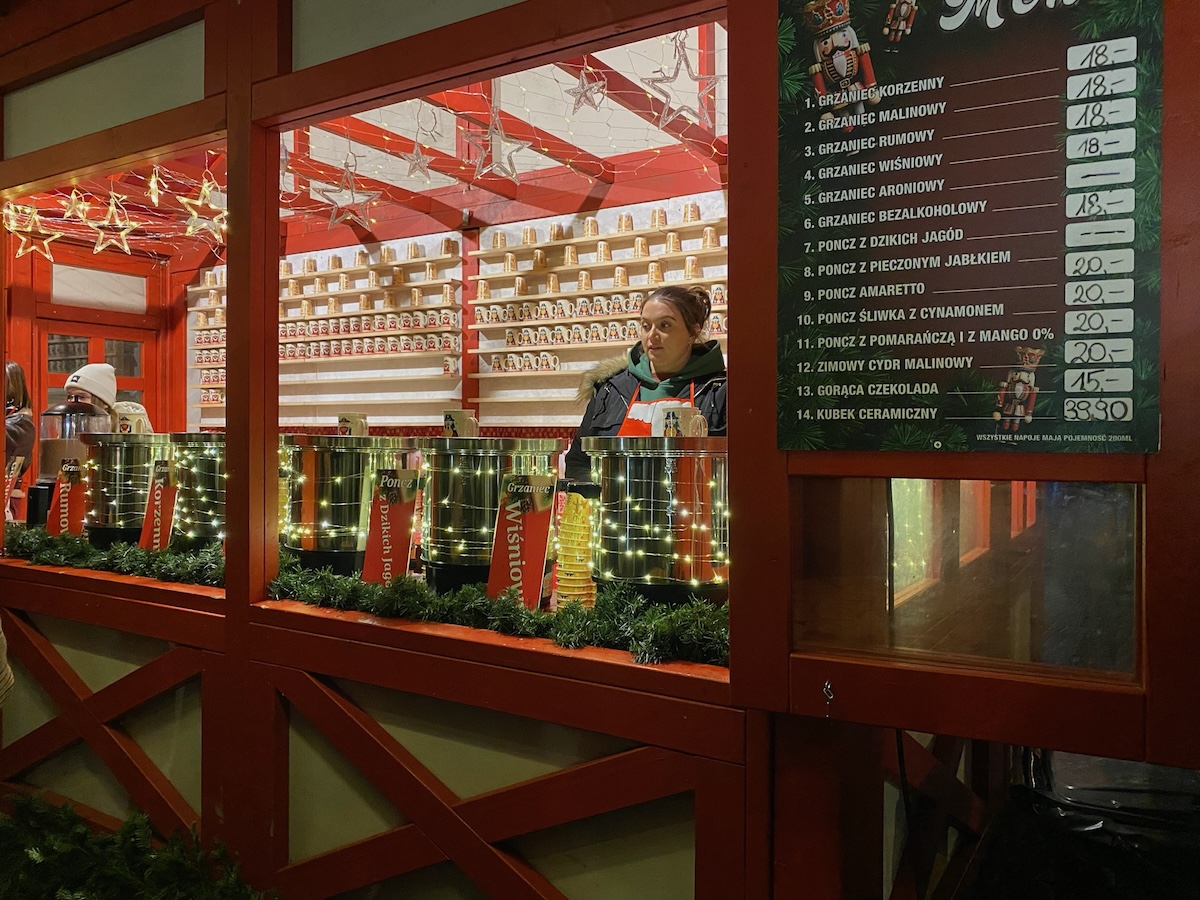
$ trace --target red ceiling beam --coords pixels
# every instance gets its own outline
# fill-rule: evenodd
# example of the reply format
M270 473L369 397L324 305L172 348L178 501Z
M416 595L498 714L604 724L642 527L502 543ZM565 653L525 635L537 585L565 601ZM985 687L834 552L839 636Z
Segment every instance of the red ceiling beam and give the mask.
M648 92L644 86L630 79L592 55L556 62L559 68L576 78L587 68L595 76L603 77L607 84L607 96L624 108L656 127L667 108L666 104ZM665 133L675 138L702 157L724 167L728 162L727 141L700 125L692 122L683 116L675 116L662 129Z
M437 222L444 229L454 229L461 226L463 214L461 210L436 199L360 174L355 174L355 185L367 191L379 191L384 199L425 215ZM343 169L305 157L292 155L289 165L290 170L307 178L317 180L335 187L341 183Z
M456 157L428 147L422 147L422 153L429 158L429 169L447 177L508 199L526 201L527 190L504 177L488 174L475 180L475 165ZM345 117L320 123L317 128L398 157L399 153L413 153L417 144L410 139L373 124L354 117Z
M507 112L499 111L498 115L501 127L510 139L530 142L532 150L574 170L597 180L610 183L614 180L614 173L607 161L588 152ZM489 100L481 95L460 90L451 90L428 95L426 101L453 113L473 120L486 128L491 121L491 106Z

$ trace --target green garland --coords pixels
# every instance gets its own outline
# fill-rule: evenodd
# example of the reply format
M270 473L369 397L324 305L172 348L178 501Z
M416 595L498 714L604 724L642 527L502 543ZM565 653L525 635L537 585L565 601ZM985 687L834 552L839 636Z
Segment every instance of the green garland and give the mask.
M245 885L228 853L220 846L210 854L200 848L194 832L188 841L177 833L159 845L144 814L134 815L113 834L93 834L71 806L55 806L33 796L15 795L13 817L0 817L0 900L206 900L262 900L267 896Z
M680 605L653 603L627 584L602 586L592 609L574 601L562 605L555 613L526 608L512 589L494 600L487 597L483 585L469 585L441 596L421 580L403 576L388 587L329 572L301 569L293 559L282 558L280 573L268 588L271 598L293 600L321 607L362 612L373 616L460 625L516 636L547 638L568 649L592 646L628 650L639 663L651 664L677 660L728 666L729 653L728 604L716 605L694 598Z
M130 544L118 543L104 550L95 549L83 538L72 536L52 536L42 528L31 528L9 524L5 530L5 554L11 557L27 560L36 565L88 569L150 578L165 582L220 587L224 585L224 558L219 544L213 544L193 552L151 551Z
M527 609L512 590L494 601L486 596L483 585L474 585L440 596L422 581L405 576L386 587L326 571L302 569L295 557L283 553L278 576L267 589L271 598L293 600L320 607L363 612L374 616L454 624L518 636L547 638L566 648L593 646L628 650L640 664L678 660L728 666L729 649L728 604L719 606L694 598L682 604L653 603L628 585L610 585L600 589L594 609L575 602L565 604L555 613ZM218 544L193 552L148 551L128 544L116 544L101 552L79 537L50 535L43 529L10 525L6 530L6 555L39 565L90 569L184 584L224 586L224 558Z

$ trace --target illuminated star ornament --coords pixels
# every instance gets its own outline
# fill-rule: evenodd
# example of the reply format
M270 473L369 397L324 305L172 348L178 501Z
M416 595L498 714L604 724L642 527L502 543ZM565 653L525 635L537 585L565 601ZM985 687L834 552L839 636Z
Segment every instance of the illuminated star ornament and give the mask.
M3 224L6 229L13 232L23 229L35 213L35 208L14 204L10 201L4 204L3 211Z
M363 191L358 189L355 180L355 163L352 154L345 161L339 186L333 189L321 188L312 191L332 206L328 228L332 229L336 225L343 222L355 223L370 232L371 226L367 215L367 207L381 196L382 191ZM335 198L348 195L350 200L344 201Z
M224 243L224 232L227 226L228 210L213 203L212 194L219 189L219 185L206 174L201 185L198 196L194 198L178 197L179 203L190 213L186 224L185 233L189 236L202 232L207 232L219 243Z
M31 207L30 213L24 224L18 227L16 233L20 241L20 245L16 253L18 259L31 252L36 252L42 255L48 260L53 262L53 257L49 247L50 243L62 237L64 233L47 230L43 227L38 211Z
M574 98L573 114L578 113L581 108L586 105L595 110L599 109L601 103L607 96L607 79L599 74L596 80L589 80L588 75L589 69L581 68L579 74L579 80L577 85L563 91L566 95Z
M398 156L408 162L407 177L421 176L428 184L431 180L429 168L432 157L426 156L423 152L421 144L414 142L414 152L400 152Z
M97 239L92 252L96 255L109 246L120 248L125 254L131 254L128 242L128 234L138 227L130 218L123 205L125 197L110 191L109 203L104 216L98 223L87 222L88 226L97 232Z
M155 166L149 179L147 191L148 195L155 207L159 206L161 191L161 180L159 167Z
M513 157L519 152L532 146L531 142L511 139L504 131L500 119L499 108L492 106L489 128L485 134L467 132L464 139L479 151L474 178L478 179L487 174L492 173L510 178L515 183L519 184L519 177Z
M79 190L72 189L63 217L64 220L77 219L82 222L87 223L87 219L90 208L90 204Z
M677 118L683 117L698 123L711 130L713 124L704 100L714 93L721 78L716 75L697 75L692 66L682 34L674 36L674 67L669 76L664 68L659 68L657 76L643 77L639 80L647 87L651 95L662 101L663 107L655 124L661 130ZM676 105L672 92L663 86L676 83L682 68L690 80L696 84L697 99L695 107Z

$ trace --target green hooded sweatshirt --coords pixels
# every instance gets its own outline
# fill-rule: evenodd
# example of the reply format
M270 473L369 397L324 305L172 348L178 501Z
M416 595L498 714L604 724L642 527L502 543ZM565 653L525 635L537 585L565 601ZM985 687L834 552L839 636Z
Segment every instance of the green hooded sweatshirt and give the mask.
M689 384L695 379L724 372L725 368L723 355L717 341L711 340L704 344L695 346L690 359L680 371L659 382L653 376L649 359L640 343L633 348L627 368L637 377L641 384L637 400L644 401L679 397L688 392Z

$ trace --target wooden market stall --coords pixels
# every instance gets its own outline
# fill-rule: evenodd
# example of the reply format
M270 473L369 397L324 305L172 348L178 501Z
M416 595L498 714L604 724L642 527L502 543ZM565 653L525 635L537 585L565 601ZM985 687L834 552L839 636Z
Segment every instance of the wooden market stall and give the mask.
M644 0L570 8L543 0L480 0L400 15L399 4L98 0L70 7L28 0L0 15L0 90L5 96L0 192L7 201L0 344L34 373L36 407L50 405L75 363L137 357L118 373L117 388L143 403L159 432L224 433L224 587L191 587L140 577L0 559L0 615L21 684L0 722L0 792L43 790L81 805L102 826L141 809L162 834L192 825L237 851L249 880L292 898L415 896L440 890L463 896L905 896L963 868L1003 790L1008 745L1040 746L1198 767L1196 725L1185 716L1198 618L1190 598L1200 558L1185 517L1195 505L1195 318L1186 307L1194 211L1186 144L1197 123L1187 43L1198 13L1182 2L1166 2L1163 128L1161 453L1106 454L777 450L779 315L780 81L809 42L779 24L801 12L790 3ZM634 663L629 653L270 598L280 540L279 433L332 433L339 412L366 413L373 436L439 434L443 408L470 408L488 437L569 438L581 412L573 397L581 373L634 340L632 296L658 280L702 282L714 296L711 331L730 359L730 665ZM1044 559L1054 512L1039 483L1116 485L1132 513L1137 591L1115 628L1125 642L1070 666L1035 652L1045 596L981 593L956 606L957 588L995 560ZM940 533L899 592L890 581L896 546L878 543L900 503ZM933 802L906 822L899 798L911 788ZM948 826L964 839L941 847Z

